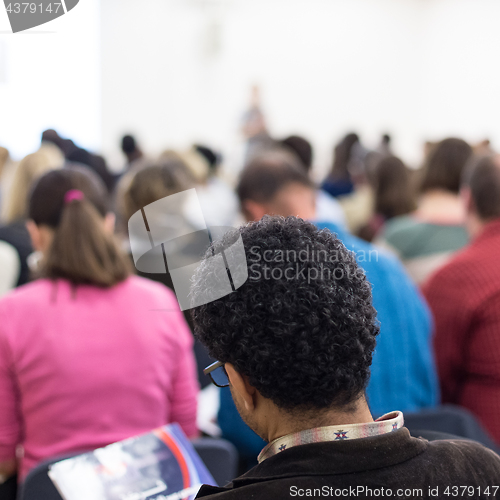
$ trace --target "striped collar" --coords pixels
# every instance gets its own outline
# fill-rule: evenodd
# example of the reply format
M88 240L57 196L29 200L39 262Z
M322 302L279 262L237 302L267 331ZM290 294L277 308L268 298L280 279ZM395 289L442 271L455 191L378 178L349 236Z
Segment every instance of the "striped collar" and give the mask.
M276 439L267 445L261 452L258 457L259 463L284 450L300 445L323 442L334 441L341 441L349 439L356 439L381 435L395 431L404 426L404 420L402 412L397 411L386 414L373 422L368 423L328 426L309 429L299 432L286 435Z

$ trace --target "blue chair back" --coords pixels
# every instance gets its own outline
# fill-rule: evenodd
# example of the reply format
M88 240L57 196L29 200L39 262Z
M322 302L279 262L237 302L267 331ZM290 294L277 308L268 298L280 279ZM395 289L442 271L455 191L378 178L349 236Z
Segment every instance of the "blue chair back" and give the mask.
M472 413L464 408L452 405L444 405L434 409L422 410L421 412L404 414L405 425L409 430L412 435L418 437L419 433L426 437L422 431L431 431L437 433L449 434L458 437L476 441L493 450L498 453L500 449Z
M238 475L239 457L238 453L234 445L230 442L226 440L218 438L200 438L192 442L194 447L211 474L219 486L223 486L233 480Z

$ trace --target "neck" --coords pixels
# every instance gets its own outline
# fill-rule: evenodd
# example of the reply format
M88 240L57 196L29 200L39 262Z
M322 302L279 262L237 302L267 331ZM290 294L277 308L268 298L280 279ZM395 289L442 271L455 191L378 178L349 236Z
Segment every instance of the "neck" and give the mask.
M299 417L275 408L276 417L267 421L268 426L265 439L269 442L289 434L295 433L314 428L336 425L345 425L366 423L373 422L373 418L370 412L368 405L364 396L354 404L356 406L348 411L337 409L332 409L316 412L314 417Z
M415 215L419 218L432 223L463 224L465 219L465 211L462 203L458 195L444 190L431 190L421 195L418 208Z
M485 220L481 218L475 213L469 213L467 217L466 225L469 236L473 240L477 238L482 234L486 227L496 220L500 222L500 218L494 219Z

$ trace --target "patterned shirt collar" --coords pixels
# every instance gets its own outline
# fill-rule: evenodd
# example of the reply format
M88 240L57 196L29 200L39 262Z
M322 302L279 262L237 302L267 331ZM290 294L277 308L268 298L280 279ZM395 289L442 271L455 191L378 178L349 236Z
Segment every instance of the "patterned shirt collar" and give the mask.
M258 457L259 463L280 452L295 446L314 443L333 441L341 441L351 439L356 439L381 435L395 431L404 426L404 420L402 412L397 411L386 414L375 421L368 423L328 426L309 429L299 432L286 435L276 439L267 445L261 452Z

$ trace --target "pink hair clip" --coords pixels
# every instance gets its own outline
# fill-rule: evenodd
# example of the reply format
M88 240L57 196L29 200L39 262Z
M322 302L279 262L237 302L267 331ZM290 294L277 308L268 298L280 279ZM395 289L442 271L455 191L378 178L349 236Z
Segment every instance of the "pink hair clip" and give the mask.
M84 195L82 191L75 189L71 189L65 193L64 200L65 204L67 204L75 200L82 200L84 199Z

